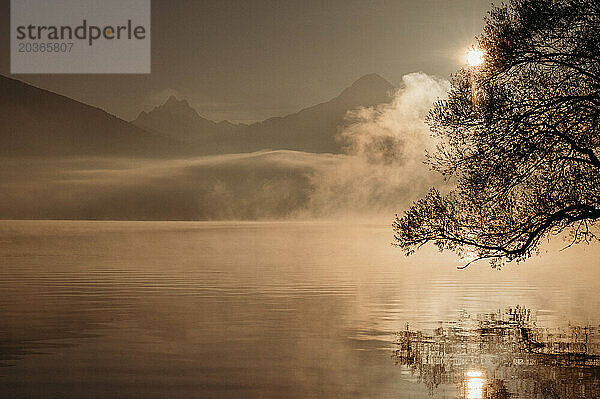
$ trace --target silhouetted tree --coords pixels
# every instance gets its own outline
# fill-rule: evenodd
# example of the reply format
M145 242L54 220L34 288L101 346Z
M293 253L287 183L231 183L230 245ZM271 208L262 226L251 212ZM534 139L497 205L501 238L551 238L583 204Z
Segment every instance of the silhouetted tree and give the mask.
M485 56L485 62L477 67L464 67L453 76L448 99L435 103L428 116L428 124L440 143L436 152L427 156L430 166L457 184L454 190L444 195L434 188L401 217L397 216L394 224L396 244L409 255L425 243L432 242L441 249L451 249L462 255L469 253L477 259L492 259L492 266L499 266L505 261L524 260L536 251L541 240L555 234L569 232L574 243L594 239L593 224L600 216L600 163L598 150L600 143L600 0L513 0L490 11L478 43Z

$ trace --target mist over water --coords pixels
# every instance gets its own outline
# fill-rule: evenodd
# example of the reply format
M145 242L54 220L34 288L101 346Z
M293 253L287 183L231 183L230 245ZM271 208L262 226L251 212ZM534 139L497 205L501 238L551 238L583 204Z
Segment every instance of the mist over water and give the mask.
M342 143L345 154L310 153L285 150L164 160L153 160L95 157L28 159L5 159L0 170L0 219L104 219L127 220L234 220L360 217L371 218L376 215L388 219L426 191L431 185L441 182L423 163L425 150L432 145L428 130L423 120L432 103L445 95L449 83L421 73L405 75L402 85L391 103L369 108L355 109L348 114L346 127L340 127L337 139Z
M434 143L424 119L434 101L444 98L450 83L419 72L403 76L403 83L390 104L382 104L376 107L362 108L350 111L347 117L349 124L340 130L338 138L344 145L345 151L348 156L334 168L326 169L314 174L312 180L315 188L311 195L307 214L333 217L346 214L353 214L365 216L392 214L400 211L423 194L433 185L442 183L442 179L429 170L424 163L426 150L434 149Z

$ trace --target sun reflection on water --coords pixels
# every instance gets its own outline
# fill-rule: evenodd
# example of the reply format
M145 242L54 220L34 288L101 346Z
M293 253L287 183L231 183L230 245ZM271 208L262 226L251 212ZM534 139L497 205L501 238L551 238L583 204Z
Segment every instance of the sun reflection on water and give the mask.
M592 325L575 325L548 327L538 325L534 312L520 306L501 311L473 316L466 312L455 321L444 323L430 333L410 330L399 331L394 354L397 364L406 367L424 383L433 397L441 387L455 385L459 398L468 399L485 398L506 399L510 397L529 398L600 398L600 328Z
M466 393L465 397L468 399L479 399L483 398L485 380L481 371L467 371L466 374Z

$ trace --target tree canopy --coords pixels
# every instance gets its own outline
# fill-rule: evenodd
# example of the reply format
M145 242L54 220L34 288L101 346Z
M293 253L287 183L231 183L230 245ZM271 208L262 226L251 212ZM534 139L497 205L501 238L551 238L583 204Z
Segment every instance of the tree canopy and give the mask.
M513 0L508 3L493 7L485 21L483 32L477 39L477 47L485 53L485 63L476 67L466 66L453 75L447 100L436 101L426 120L439 143L436 152L427 156L430 166L456 185L446 195L434 188L394 222L395 244L409 254L430 241L441 250L449 249L472 259L490 259L494 267L509 261L522 261L538 251L540 242L554 235L570 234L571 244L596 239L594 226L600 215L600 4L597 0Z

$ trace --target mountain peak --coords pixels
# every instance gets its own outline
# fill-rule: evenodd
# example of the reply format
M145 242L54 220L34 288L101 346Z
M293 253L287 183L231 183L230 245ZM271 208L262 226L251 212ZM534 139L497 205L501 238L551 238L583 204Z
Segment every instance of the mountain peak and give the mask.
M190 143L197 143L205 140L212 135L217 135L223 131L235 130L236 126L227 122L216 123L199 115L197 111L192 107L186 99L179 99L175 96L171 94L162 104L155 107L151 111L147 112L142 111L137 118L132 122L137 126L156 132L166 137L175 139L181 142Z
M365 101L369 103L377 103L389 101L395 88L391 83L376 73L371 73L361 77L350 86L343 91L338 98L347 99L353 99Z
M376 73L371 73L363 76L356 80L351 86L355 86L370 85L368 86L377 85L382 85L392 87L394 86L385 79Z
M394 89L393 85L385 79L379 75L375 73L371 73L363 76L358 79L347 89L360 90L390 91Z
M162 104L157 106L145 115L140 114L140 117L153 117L157 114L165 114L175 117L193 120L203 119L189 103L186 99L179 99L173 95L170 95Z
M178 99L173 95L171 95L161 106L161 107L166 108L191 108L187 100L185 99L180 100Z

